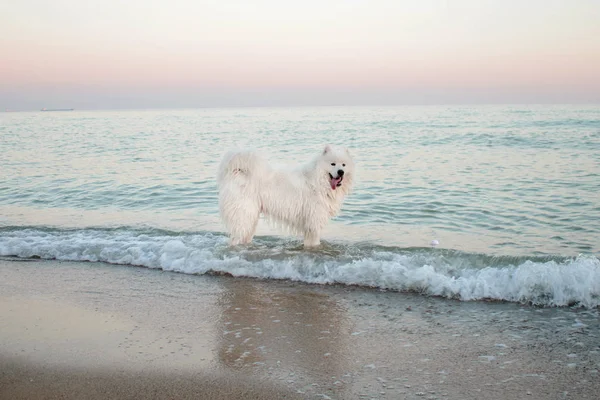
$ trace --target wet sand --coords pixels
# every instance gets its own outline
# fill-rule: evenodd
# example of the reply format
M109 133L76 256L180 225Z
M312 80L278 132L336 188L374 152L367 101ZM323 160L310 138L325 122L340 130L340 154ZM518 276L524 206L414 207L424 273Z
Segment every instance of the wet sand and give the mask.
M217 276L193 276L127 266L49 261L23 261L0 259L0 399L151 399L155 398L256 399L306 398L315 399L594 399L600 390L600 322L598 310L566 309L541 309L515 304L476 302L471 303L344 286L317 286L285 281L265 281Z

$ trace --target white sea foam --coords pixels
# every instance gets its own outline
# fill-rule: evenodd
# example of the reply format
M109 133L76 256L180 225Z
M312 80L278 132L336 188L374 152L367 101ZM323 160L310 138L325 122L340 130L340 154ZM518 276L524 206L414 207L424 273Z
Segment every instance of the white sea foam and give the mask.
M263 242L252 248L228 249L225 236L208 233L178 235L156 232L143 232L132 230L95 230L91 229L67 231L35 229L5 229L0 232L0 255L76 261L87 261L134 265L192 274L202 274L212 271L225 272L237 276L278 279L288 279L318 284L337 283L404 291L411 291L463 300L495 299L549 306L563 306L575 304L587 307L598 307L600 303L600 260L592 256L582 256L570 259L498 258L456 252L452 257L435 250L423 250L368 248L356 250L356 246L339 246L316 252L302 251L284 242Z

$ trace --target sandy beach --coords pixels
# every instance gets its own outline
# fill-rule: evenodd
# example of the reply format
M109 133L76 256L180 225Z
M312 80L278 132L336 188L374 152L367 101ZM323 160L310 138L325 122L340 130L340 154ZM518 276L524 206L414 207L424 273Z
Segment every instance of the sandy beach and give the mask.
M150 399L154 398L237 399L325 398L348 399L595 399L600 388L600 324L598 310L537 308L511 303L466 302L354 287L309 285L287 281L267 281L219 276L186 275L143 268L91 263L0 259L0 399Z

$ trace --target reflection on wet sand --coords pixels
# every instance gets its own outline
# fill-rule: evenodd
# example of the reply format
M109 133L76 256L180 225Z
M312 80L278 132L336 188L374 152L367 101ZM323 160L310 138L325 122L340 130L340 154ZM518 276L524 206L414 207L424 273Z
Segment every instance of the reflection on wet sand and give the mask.
M219 303L223 310L221 319L217 324L219 340L218 349L218 360L228 368L240 369L251 366L268 368L271 372L283 363L293 365L299 376L308 376L317 381L324 374L328 377L342 373L343 368L348 362L347 358L349 354L347 339L351 328L345 309L328 295L305 289L300 285L291 290L281 291L276 287L271 288L256 281L227 280L222 283L226 290L220 296Z

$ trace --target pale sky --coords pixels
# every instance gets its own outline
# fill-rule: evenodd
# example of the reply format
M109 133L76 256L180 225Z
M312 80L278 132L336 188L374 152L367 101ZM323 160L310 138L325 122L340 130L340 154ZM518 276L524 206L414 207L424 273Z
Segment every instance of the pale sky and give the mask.
M363 105L499 103L600 103L600 0L369 0L214 0L0 0L0 109L38 109L43 107L118 108L293 105Z

